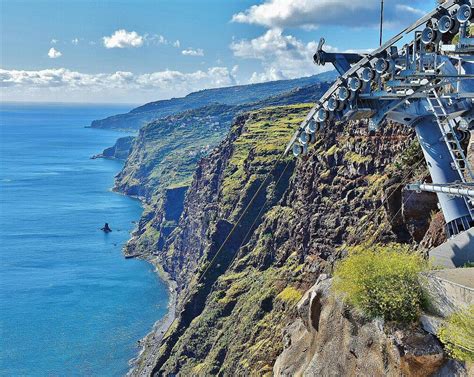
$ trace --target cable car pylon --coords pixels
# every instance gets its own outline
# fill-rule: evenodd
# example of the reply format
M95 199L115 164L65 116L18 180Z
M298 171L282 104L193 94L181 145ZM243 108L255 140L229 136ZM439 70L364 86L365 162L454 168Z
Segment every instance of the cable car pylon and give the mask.
M328 127L332 121L344 121L369 118L369 127L377 130L387 119L414 129L421 146L432 180L432 185L417 184L416 189L435 192L446 222L446 232L449 239L463 232L472 233L474 239L474 211L471 197L465 193L472 193L474 178L473 170L469 162L462 137L474 127L474 39L469 35L474 15L472 0L448 0L443 3L369 54L341 53L331 53L324 51L324 37L320 42L313 58L316 65L332 64L340 75L335 82L310 111L289 143L285 152L292 152L296 156L306 153L311 142L316 140L318 130ZM474 262L474 240L469 257Z

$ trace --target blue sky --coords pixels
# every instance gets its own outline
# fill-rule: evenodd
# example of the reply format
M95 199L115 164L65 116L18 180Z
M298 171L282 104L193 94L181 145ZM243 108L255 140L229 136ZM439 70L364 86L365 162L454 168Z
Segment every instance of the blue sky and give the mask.
M1 44L0 83L2 101L120 102L137 103L183 95L199 89L305 76L317 73L331 67L315 67L310 60L320 36L324 36L330 48L342 50L363 50L377 47L379 35L377 31L379 0L238 0L176 0L172 1L146 0L96 0L70 1L36 0L32 1L0 0ZM385 36L390 36L434 6L434 1L418 0L385 0L387 25Z

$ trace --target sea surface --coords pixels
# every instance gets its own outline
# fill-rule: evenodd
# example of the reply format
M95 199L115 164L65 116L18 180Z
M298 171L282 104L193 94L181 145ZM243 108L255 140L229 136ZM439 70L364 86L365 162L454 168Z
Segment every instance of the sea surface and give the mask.
M129 360L138 354L137 341L150 331L154 322L165 315L168 299L168 292L163 282L158 279L151 266L144 261L123 259L121 251L141 213L140 203L130 198L111 192L114 176L121 168L121 162L89 158L115 142L123 133L85 128L92 120L130 110L126 107L87 105L26 105L0 104L0 376L119 376L127 373ZM100 230L106 221L114 231L106 235Z

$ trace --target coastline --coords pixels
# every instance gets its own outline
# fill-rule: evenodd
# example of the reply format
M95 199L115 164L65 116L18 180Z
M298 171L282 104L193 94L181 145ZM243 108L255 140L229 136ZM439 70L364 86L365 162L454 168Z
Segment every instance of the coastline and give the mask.
M162 338L173 323L176 317L177 293L176 288L177 284L163 268L158 260L158 257L151 253L146 255L140 254L132 254L127 251L127 245L133 241L136 228L130 232L130 237L123 247L122 252L124 258L129 259L134 258L144 260L152 265L158 278L166 284L168 291L168 300L167 311L165 315L154 323L150 331L142 338L137 341L137 348L139 348L137 355L128 361L130 368L125 376L150 376L155 364ZM145 204L145 198L134 195L130 195L122 191L114 185L110 190L114 193L125 196L131 199L141 201L142 209ZM106 156L102 153L94 155L90 159L103 159L120 161L124 163L126 159L120 159L116 157Z
M146 255L140 254L131 254L127 252L127 246L134 238L135 229L130 233L131 237L124 246L122 250L124 258L129 259L135 258L144 260L153 266L158 279L162 280L167 286L169 295L168 300L167 311L165 315L154 323L149 333L137 341L139 350L137 356L128 361L130 368L125 376L150 376L155 363L155 360L158 354L157 350L161 343L163 337L176 318L177 293L176 288L177 284L163 268L158 260L158 257L151 254ZM111 190L116 193L141 202L143 207L145 201L143 197L126 194L114 186ZM107 157L101 156L97 158L105 158Z
M150 375L155 364L155 360L157 356L157 350L161 343L163 337L176 318L176 305L177 299L176 284L164 270L159 263L157 257L147 257L139 256L138 258L146 261L155 267L155 272L162 281L167 285L169 294L168 310L164 317L155 322L150 332L137 342L140 350L137 356L129 361L130 369L126 376L137 376ZM133 255L129 257L135 258Z

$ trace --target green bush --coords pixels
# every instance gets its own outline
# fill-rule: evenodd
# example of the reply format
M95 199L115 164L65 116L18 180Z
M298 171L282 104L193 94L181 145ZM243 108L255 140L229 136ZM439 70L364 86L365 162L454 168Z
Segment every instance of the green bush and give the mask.
M341 294L346 301L362 311L371 318L381 317L388 321L411 322L417 318L422 307L424 295L419 279L419 273L426 268L426 264L421 256L412 252L408 246L392 244L385 246L378 245L370 246L359 246L351 248L348 256L337 264L334 275L334 289Z
M460 360L470 362L474 362L474 305L470 305L467 309L459 311L448 317L445 323L440 329L438 334L439 338L444 345L449 354L453 357Z

